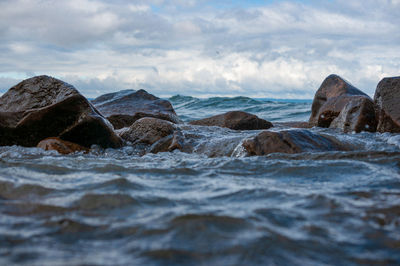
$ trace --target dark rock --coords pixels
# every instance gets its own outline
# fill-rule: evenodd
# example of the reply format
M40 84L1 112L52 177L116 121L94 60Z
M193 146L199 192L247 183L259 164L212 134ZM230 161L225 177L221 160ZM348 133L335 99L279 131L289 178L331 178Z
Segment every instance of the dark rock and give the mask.
M155 118L145 117L147 118L142 118L134 122L129 128L123 129L120 132L120 137L127 141L131 142L135 144L142 143L151 145L163 138L169 135L173 134L177 127L172 123L168 121Z
M312 112L309 121L309 123L313 126L337 128L359 132L364 130L374 132L376 129L376 121L375 112L371 106L373 106L373 102L371 98L361 91L337 75L330 75L325 79L315 95L312 106Z
M0 145L11 145L36 146L38 142L48 137L58 137L64 140L70 141L89 148L93 144L97 144L103 147L120 147L122 142L120 138L116 136L110 123L91 105L87 99L83 96L72 86L60 80L47 76L38 76L25 80L13 87L0 98Z
M216 126L223 127L235 130L254 130L267 129L273 126L270 122L263 119L259 118L255 115L240 111L232 111L226 113L195 121L191 121L190 124L194 125L211 126Z
M339 114L332 122L330 125L331 128L338 128L346 132L358 132L365 131L374 132L376 131L377 123L375 113L375 108L373 103L370 99L363 97L358 97L356 96L347 103Z
M186 153L192 153L204 155L209 157L232 156L237 148L241 146L242 138L253 136L255 133L251 131L243 131L239 133L238 131L220 127L196 126L185 124L187 125L178 125L179 129L174 134L171 144L170 149L174 148Z
M80 151L88 152L90 150L89 149L78 144L71 142L62 140L62 139L54 137L50 137L52 138L47 138L43 140L38 143L37 147L46 150L54 150L60 153L61 154L68 154Z
M312 126L309 122L299 121L290 121L288 122L274 122L274 126L280 126L296 128L311 128Z
M149 152L153 153L164 152L171 152L175 150L178 150L185 153L194 153L204 155L210 157L231 156L235 151L238 146L241 146L241 140L247 136L255 135L250 131L238 133L237 131L219 127L202 127L184 124L186 125L181 124L176 126L176 129L173 133L158 140L149 147L145 147L145 153ZM141 144L137 144L136 147Z
M331 136L325 136L313 133L307 130L289 130L287 131L274 132L270 131L264 131L254 137L243 142L243 146L249 155L254 156L254 155L258 156L265 155L272 153L287 153L291 154L305 152L311 152L334 151L346 150L350 149Z
M185 124L181 124L177 125L167 121L154 118L143 118L138 120L128 128L127 127L116 131L122 138L128 142L127 145L132 145L137 153L141 155L148 153L171 152L177 150L186 153L193 153L202 154L210 157L225 156L230 156L235 148L240 144L244 134L251 135L247 132L239 134L236 131L224 128L202 127Z
M154 143L149 149L149 152L153 153L164 152L170 152L176 150L183 150L185 140L183 135L181 131L177 130L174 133L163 138Z
M152 144L150 148L148 148L148 152L152 153L167 152L172 151L168 148L171 146L174 136L172 134L162 138L156 142Z
M126 90L118 92L102 95L92 101L92 102L96 107L113 125L116 130L125 127L129 127L137 120L144 117L152 117L176 123L180 123L181 122L169 101L161 99L153 95L148 93L144 90L140 90L136 91L132 90Z
M374 100L377 110L378 117L378 121L377 131L381 132L385 132L400 133L400 77L392 77L390 78L385 78L379 82L375 93Z

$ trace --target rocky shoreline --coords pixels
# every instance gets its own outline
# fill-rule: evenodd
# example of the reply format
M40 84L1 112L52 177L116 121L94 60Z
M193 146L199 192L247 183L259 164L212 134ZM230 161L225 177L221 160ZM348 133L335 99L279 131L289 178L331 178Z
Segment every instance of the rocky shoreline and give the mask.
M91 101L87 99L73 86L62 81L48 76L39 76L27 79L9 89L0 99L0 146L19 145L29 147L38 147L48 150L55 150L62 154L67 154L79 151L88 152L93 144L105 148L119 148L125 146L131 146L139 149L141 154L149 153L170 152L177 150L188 153L201 152L208 156L229 156L239 149L249 156L256 156L274 153L294 153L320 151L345 151L355 149L350 144L341 142L334 137L310 131L311 127L334 128L345 133L374 132L400 133L400 77L385 78L379 82L373 99L344 79L336 75L330 75L322 83L316 93L312 104L311 115L308 122L299 122L277 123L283 130L270 130L274 125L270 122L248 113L240 111L233 111L200 120L183 123L169 101L161 99L143 90L127 90L103 95ZM263 130L248 134L207 142L207 135L201 133L214 131L223 136L227 132L249 132L255 130Z

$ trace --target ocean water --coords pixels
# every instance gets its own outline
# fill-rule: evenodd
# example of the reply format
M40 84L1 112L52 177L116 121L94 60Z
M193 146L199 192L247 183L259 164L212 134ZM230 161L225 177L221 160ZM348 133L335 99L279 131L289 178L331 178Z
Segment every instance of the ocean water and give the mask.
M205 99L201 99L188 96L181 96L177 95L168 99L173 105L177 113L183 121L188 121L205 118L213 115L217 115L228 111L239 110L251 113L272 122L303 121L308 121L310 114L312 100L284 100L262 99L254 99L246 97L237 97L231 98L217 97Z
M194 152L190 154L179 152L139 155L133 147L103 150L95 148L88 154L78 153L65 156L35 148L13 147L0 147L0 265L396 265L400 264L400 134L376 133L345 134L329 129L314 128L309 130L335 136L356 150L349 152L327 152L294 154L273 154L266 156L247 157L239 148L242 140L260 131L235 131L214 127L208 128L183 125L182 129L192 136L199 136ZM244 110L276 123L288 121L306 121L310 115L311 101L277 101L265 99L252 99L244 97L199 99L181 96L169 98L178 114L185 122L232 110ZM278 125L273 131L285 128Z

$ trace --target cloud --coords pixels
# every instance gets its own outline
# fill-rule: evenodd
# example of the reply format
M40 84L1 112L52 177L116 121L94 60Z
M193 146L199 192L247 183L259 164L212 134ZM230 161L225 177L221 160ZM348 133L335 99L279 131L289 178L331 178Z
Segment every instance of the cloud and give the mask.
M0 1L0 92L5 91L13 79L16 83L29 73L52 75L70 82L90 98L107 92L130 88L137 89L143 88L159 96L179 94L199 96L222 95L242 95L258 97L291 98L311 98L324 78L331 73L336 73L351 81L354 85L372 95L377 83L382 77L399 75L400 63L400 37L398 12L400 5L398 0L314 1L245 2L235 1L216 5L214 1L200 0L185 1L173 0L125 1L78 0L66 1L31 0Z

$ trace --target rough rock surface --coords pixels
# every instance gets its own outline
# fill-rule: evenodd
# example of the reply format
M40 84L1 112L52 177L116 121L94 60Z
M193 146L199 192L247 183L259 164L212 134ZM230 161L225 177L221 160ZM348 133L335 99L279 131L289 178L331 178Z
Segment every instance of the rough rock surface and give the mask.
M37 147L41 148L45 150L54 150L60 153L61 154L68 154L80 151L88 152L90 150L87 148L72 142L62 140L62 139L54 137L50 137L52 138L47 138L43 140L38 143Z
M122 142L120 138L116 136L110 123L91 105L87 99L83 96L72 86L60 80L47 76L38 76L23 81L10 89L0 99L0 145L11 145L36 146L38 142L48 137L59 137L64 140L70 141L89 148L93 144L97 144L103 147L120 147Z
M152 153L165 152L170 152L175 150L179 150L183 151L184 149L184 145L185 141L184 136L183 136L181 131L177 130L172 134L165 137L164 137L153 144L148 150L148 151Z
M273 126L270 122L260 118L255 115L240 111L232 111L223 114L214 116L207 118L190 122L191 125L216 126L223 127L235 130L254 130L267 129Z
M185 124L186 125L177 125L177 129L172 136L170 135L161 139L157 142L153 144L149 151L154 153L162 151L169 151L178 150L185 153L192 153L204 155L209 157L232 156L235 152L236 148L241 145L243 138L254 136L254 132L250 131L245 131L239 132L230 129L219 127L202 127Z
M185 124L180 124L178 125L172 124L174 127L172 134L168 129L165 134L157 135L160 130L140 130L139 132L135 132L136 137L132 138L134 150L138 154L166 152L171 152L177 150L186 153L192 153L204 155L210 157L230 156L234 153L236 148L241 145L241 140L247 136L253 136L255 132L247 131L238 133L237 131L220 127L201 127ZM142 132L150 132L150 136L157 136L148 141L147 133ZM122 134L127 130L125 128L117 131Z
M168 121L155 118L146 117L138 120L133 123L129 128L123 129L120 132L120 136L125 140L131 142L135 144L140 143L152 145L159 140L169 135L173 134L177 127L172 123Z
M333 128L338 128L346 132L356 132L367 131L374 132L376 131L377 123L375 113L375 108L373 103L370 99L363 97L353 97L344 107L336 118L331 122L330 127Z
M181 122L169 101L161 99L143 90L133 91L135 90L126 90L118 92L102 95L92 101L95 106L113 125L116 130L125 127L129 127L137 120L144 117L153 117L169 121L175 123L179 123Z
M286 131L275 132L269 131L264 131L252 138L244 141L242 145L250 156L260 156L272 153L287 153L291 154L305 152L334 151L346 150L350 149L331 136L325 136L313 133L307 130L288 130Z
M400 77L391 77L389 78L385 78L380 81L375 92L374 100L377 110L378 117L378 121L377 131L381 132L385 132L400 133Z
M315 95L312 106L312 112L309 121L310 124L314 126L338 128L349 130L353 129L357 132L363 131L375 131L377 122L376 123L375 111L369 107L373 106L373 100L364 93L337 75L330 75L325 79ZM337 118L336 122L332 122Z

